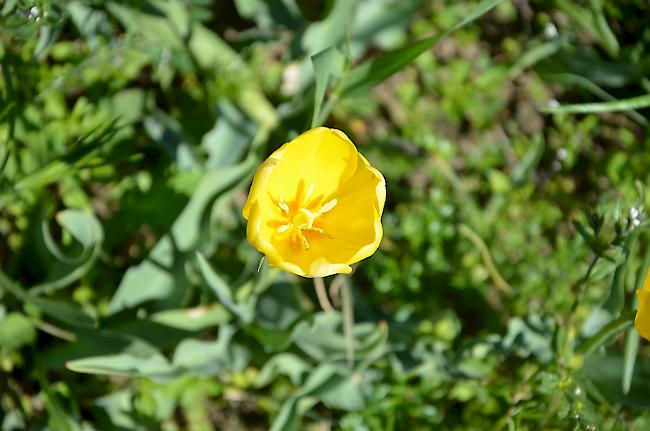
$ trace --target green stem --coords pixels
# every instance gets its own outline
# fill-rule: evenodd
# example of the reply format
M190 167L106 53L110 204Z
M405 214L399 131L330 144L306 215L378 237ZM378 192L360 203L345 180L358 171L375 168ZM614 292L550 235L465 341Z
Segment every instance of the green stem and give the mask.
M479 235L468 226L464 224L460 224L458 228L459 232L473 243L473 244L479 251L484 264L487 268L494 283L501 291L507 294L511 292L512 288L502 276L496 267L487 246Z
M565 327L565 331L561 342L559 345L561 349L558 356L558 360L565 364L568 359L569 349L569 345L572 335L572 327L574 323L575 314L588 285L593 270L600 257L599 255L595 255L591 262L585 275L578 284L578 290L575 295Z
M314 285L318 300L322 308L326 313L330 313L334 312L334 309L329 301L325 287L324 281L322 277L317 277L313 279L314 281Z
M603 327L593 336L589 339L577 349L577 353L578 353L584 356L588 356L592 353L612 336L631 325L635 315L636 311L630 311L623 314Z

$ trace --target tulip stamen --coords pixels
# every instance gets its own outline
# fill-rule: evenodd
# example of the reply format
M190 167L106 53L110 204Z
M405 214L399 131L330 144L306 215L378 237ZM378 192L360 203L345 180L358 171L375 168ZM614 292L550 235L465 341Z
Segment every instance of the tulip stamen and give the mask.
M291 209L284 199L280 197L276 200L285 219L285 223L280 225L280 227L275 231L279 234L284 234L290 232L290 238L292 242L299 242L304 251L308 251L310 247L309 242L305 234L308 231L320 234L330 239L334 238L327 233L322 228L314 226L316 219L320 216L332 210L337 204L337 199L333 199L322 205L318 211L313 212L303 207L292 214ZM302 199L303 203L307 201L314 188L312 184L308 189L304 198Z
M295 230L295 234L298 238L300 241L302 248L306 251L308 251L310 246L309 247L309 243L307 239L300 229L296 229L298 230Z
M308 202L311 195L315 187L313 183L309 186L309 187L303 199L301 200L305 203Z
M289 215L288 214L290 210L289 207L282 197L281 196L278 200L278 204L285 215Z
M318 216L330 211L337 205L337 199L334 199L327 202L314 214L314 218L318 217Z

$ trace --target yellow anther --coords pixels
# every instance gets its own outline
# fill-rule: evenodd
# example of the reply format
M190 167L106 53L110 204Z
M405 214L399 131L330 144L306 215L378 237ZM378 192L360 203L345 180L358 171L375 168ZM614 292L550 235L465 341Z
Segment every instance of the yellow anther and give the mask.
M304 231L309 231L318 233L332 239L332 236L328 234L322 229L314 226L315 221L319 216L332 210L337 204L336 198L327 202L316 212L312 212L305 208L301 208L290 216L290 208L283 198L278 198L278 203L286 219L286 223L280 226L275 232L282 234L287 232L291 232L291 241L299 241L302 247L305 251L309 250L309 243ZM306 194L308 198L314 188L311 185Z
M332 210L337 204L337 199L334 199L327 202L315 213L314 217L316 217Z
M285 214L286 215L288 215L290 209L286 202L285 202L283 198L280 197L278 200L278 203L281 209Z

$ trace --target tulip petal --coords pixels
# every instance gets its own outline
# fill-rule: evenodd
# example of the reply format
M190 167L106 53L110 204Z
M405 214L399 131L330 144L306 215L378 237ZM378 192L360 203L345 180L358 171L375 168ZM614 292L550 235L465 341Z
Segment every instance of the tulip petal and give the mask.
M634 323L637 330L641 336L647 340L650 340L650 292L644 288L643 290L639 289L636 293L639 299L639 304L636 315Z
M248 218L252 202L258 200L263 208L278 207L276 201L281 198L288 203L292 203L309 193L313 193L312 200L316 201L326 199L337 191L341 184L345 183L357 170L357 150L353 143L340 131L319 126L302 134L279 148L258 168L249 195L249 199L243 210L244 217Z
M316 238L317 234L307 233L308 239L310 246L308 250L303 249L300 244L289 241L274 241L275 251L273 258L269 258L270 265L286 270L295 274L310 278L317 277L323 277L338 273L350 274L352 270L348 264L339 262L332 262L329 260L328 249L323 246L323 238Z
M383 233L381 222L381 217L385 201L386 193L385 181L380 172L370 166L366 159L359 154L358 170L352 178L340 188L335 196L337 200L337 207L331 212L323 215L318 225L332 237L328 245L327 254L332 261L350 264L360 261L373 254L380 244Z

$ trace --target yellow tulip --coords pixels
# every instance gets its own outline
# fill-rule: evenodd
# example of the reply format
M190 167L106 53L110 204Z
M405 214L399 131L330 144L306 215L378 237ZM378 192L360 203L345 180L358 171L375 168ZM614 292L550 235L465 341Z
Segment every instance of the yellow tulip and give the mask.
M338 273L351 273L350 265L368 257L376 251L382 238L381 217L385 201L386 190L383 175L370 165L344 133L335 129L319 127L308 131L277 149L256 171L243 214L247 222L247 237L250 243L267 256L270 265L304 277L323 277Z
M642 337L650 341L650 269L644 281L644 286L636 292L639 299L639 303L634 323L637 330Z

